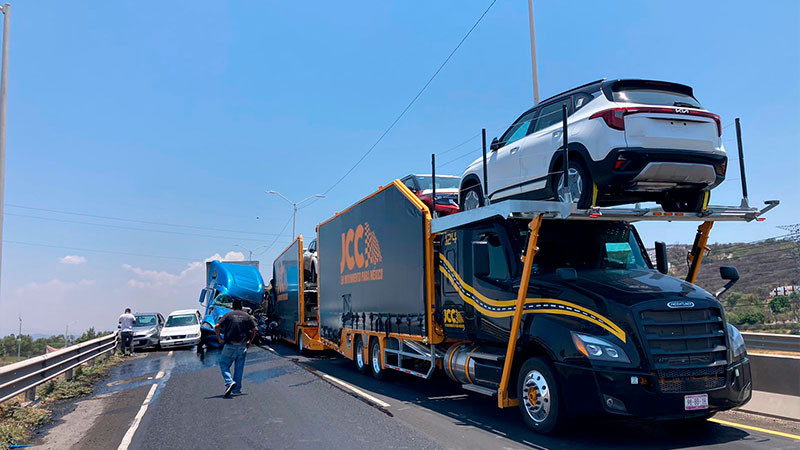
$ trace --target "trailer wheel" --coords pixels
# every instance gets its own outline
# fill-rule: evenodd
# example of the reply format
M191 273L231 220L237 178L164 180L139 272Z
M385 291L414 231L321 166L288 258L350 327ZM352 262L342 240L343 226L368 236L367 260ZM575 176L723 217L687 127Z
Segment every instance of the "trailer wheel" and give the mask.
M354 341L354 352L355 354L354 359L357 370L361 373L366 374L370 369L369 355L367 358L364 358L363 353L363 348L364 348L361 336L357 335Z
M375 339L371 342L370 349L370 365L372 374L374 378L378 380L382 380L385 376L385 371L382 367L382 358L379 341Z
M298 332L298 338L297 340L298 350L301 355L305 353L304 343L303 340L303 334L302 330Z
M519 401L520 412L525 423L529 428L538 433L545 434L555 433L564 421L564 417L557 382L549 362L539 357L534 357L527 360L523 365L519 373L517 385L517 394Z

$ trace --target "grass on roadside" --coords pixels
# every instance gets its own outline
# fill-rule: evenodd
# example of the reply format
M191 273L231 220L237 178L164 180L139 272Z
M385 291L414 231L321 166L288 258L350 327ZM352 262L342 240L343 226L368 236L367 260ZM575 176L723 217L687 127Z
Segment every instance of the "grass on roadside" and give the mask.
M36 428L48 422L51 417L51 411L42 408L24 407L17 403L12 403L0 406L0 449L7 449L11 445L26 441Z
M53 380L37 387L37 398L41 399L40 406L45 406L50 402L80 397L88 395L92 392L93 384L106 377L110 369L122 359L115 354L92 366L79 367L74 370L72 380L61 379ZM22 407L18 401L0 405L0 450L8 449L10 445L19 444L27 441L35 430L49 421L52 415L51 411L44 408L34 407Z

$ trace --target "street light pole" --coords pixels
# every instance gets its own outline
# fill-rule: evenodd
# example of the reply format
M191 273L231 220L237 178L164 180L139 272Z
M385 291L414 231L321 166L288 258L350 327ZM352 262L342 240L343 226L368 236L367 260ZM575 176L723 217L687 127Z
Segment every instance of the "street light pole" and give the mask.
M277 195L291 205L293 209L292 224L292 241L295 237L296 214L298 209L298 206L312 199L317 198L325 198L325 196L321 194L316 194L309 197L299 202L293 202L279 192L272 190L270 190L265 193Z
M534 105L539 104L539 98L538 75L536 52L533 7L533 0L528 0L529 20L530 37L531 47L532 78L533 84Z
M21 356L21 349L22 329L22 324L21 313L19 316L19 323L18 344L18 361L20 360Z
M2 52L0 72L0 274L2 267L2 237L4 209L5 156L6 141L7 103L7 82L8 60L10 6L7 2L1 9L4 16L4 20L2 42Z

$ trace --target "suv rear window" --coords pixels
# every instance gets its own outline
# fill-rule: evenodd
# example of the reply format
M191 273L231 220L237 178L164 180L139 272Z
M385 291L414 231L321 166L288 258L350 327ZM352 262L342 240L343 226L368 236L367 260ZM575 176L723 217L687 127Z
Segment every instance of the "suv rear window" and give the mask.
M628 88L612 91L613 102L635 103L653 105L676 106L683 107L702 108L699 102L693 97L683 93L659 89Z

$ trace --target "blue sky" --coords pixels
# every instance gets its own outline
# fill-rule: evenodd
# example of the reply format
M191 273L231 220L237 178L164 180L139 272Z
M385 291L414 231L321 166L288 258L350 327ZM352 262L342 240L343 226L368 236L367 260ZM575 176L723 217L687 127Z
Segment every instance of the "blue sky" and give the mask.
M203 282L203 259L272 243L290 216L290 206L263 192L273 188L296 200L324 191L348 169L394 119L488 5L488 1L455 2L160 2L157 6L136 2L38 2L13 2L12 11L8 118L5 241L3 255L0 335L14 331L20 313L29 332L95 327L111 328L123 306L162 311L194 306ZM800 111L800 2L611 1L598 8L596 2L535 1L541 97L603 77L642 77L689 83L704 106L722 116L724 126L742 118L751 204L778 197L783 203L763 223L716 225L712 241L746 241L783 234L775 225L798 222ZM369 157L327 197L298 213L298 231L311 237L315 225L393 178L429 170L430 154L464 142L485 127L491 139L532 103L526 0L499 0L425 93ZM641 227L645 241L690 242L695 226L658 224ZM478 139L440 158L443 172L459 174L478 152ZM728 180L713 192L712 203L739 204L738 174L733 160ZM289 241L290 225L261 259L266 266ZM26 209L19 206L155 222L146 224ZM735 153L733 126L724 129L725 146ZM167 226L163 223L230 230L225 232ZM71 248L25 245L18 242Z

